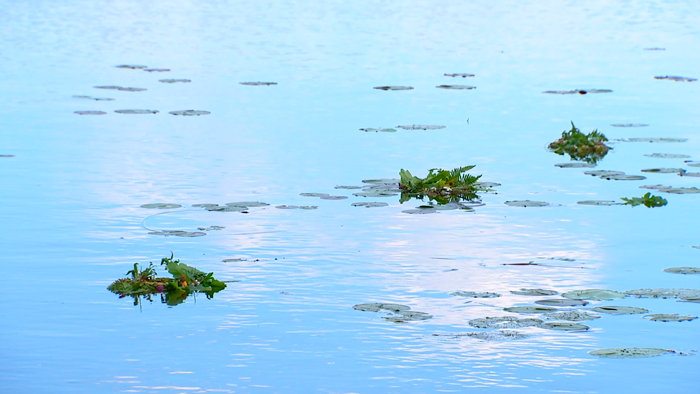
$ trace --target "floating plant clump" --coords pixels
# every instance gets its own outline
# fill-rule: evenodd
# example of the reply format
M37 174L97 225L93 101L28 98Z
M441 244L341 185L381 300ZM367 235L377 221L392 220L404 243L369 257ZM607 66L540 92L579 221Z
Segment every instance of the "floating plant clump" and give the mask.
M556 312L559 310L551 307L530 306L516 306L512 307L508 307L504 308L504 311L516 313L547 313Z
M571 122L571 130L562 132L562 137L548 145L548 149L552 152L561 155L568 154L572 160L595 164L607 154L611 148L603 143L608 141L605 135L595 130L588 134L584 134Z
M415 89L414 88L410 86L381 86L377 87L374 87L374 89L389 91L411 90Z
M667 205L668 201L660 196L655 196L648 192L641 197L625 198L621 198L625 203L627 205L633 206L644 205L645 207L652 208L661 207Z
M171 306L182 303L189 295L200 292L205 294L208 299L213 298L214 294L227 287L226 283L213 278L213 273L206 273L195 268L182 263L171 254L171 258L162 258L161 263L173 277L171 278L158 278L155 268L151 262L147 269L140 270L138 263L134 263L134 269L127 272L130 277L119 279L108 286L109 290L123 297L129 296L134 298L134 304L138 305L142 295L150 301L153 294L161 294L161 301Z
M565 307L580 306L584 306L589 304L589 302L583 300L577 299L545 299L543 300L539 300L535 301L536 304L548 306L560 306Z
M566 331L585 331L589 329L589 326L582 324L578 323L564 322L548 322L543 324L539 327L548 329Z
M654 173L677 174L681 174L685 173L685 170L680 168L652 168L650 169L642 169L641 172Z
M402 203L414 198L421 200L427 196L429 200L434 201L440 204L446 204L450 202L469 201L478 200L477 192L487 190L475 185L481 175L476 176L466 173L476 166L472 166L459 167L450 171L437 168L430 169L428 175L424 178L419 178L413 175L407 170L401 169L400 172L401 179L399 185L401 192L400 202Z

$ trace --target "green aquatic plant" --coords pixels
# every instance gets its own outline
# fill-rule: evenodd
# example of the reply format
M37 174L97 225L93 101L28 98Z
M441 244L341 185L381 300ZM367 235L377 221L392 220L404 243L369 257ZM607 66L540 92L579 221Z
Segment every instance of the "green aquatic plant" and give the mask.
M568 154L572 160L580 161L584 161L588 163L595 164L605 156L611 148L603 143L608 141L605 135L595 130L588 134L583 133L571 122L571 130L562 132L562 137L548 145L548 149L552 152L561 155Z
M476 176L466 173L476 166L472 165L471 166L459 167L450 171L437 168L430 169L428 175L424 178L420 178L413 175L407 170L401 169L399 187L402 191L400 201L402 203L409 200L414 197L422 200L426 196L430 199L442 204L464 200L469 201L478 199L477 192L486 190L478 185L477 182L481 175Z
M152 262L148 268L141 270L138 263L134 263L134 268L125 274L131 277L119 279L108 286L109 290L123 297L129 296L134 298L134 304L138 306L141 295L150 300L152 295L161 294L161 301L170 305L176 305L183 302L190 294L201 292L205 294L208 299L213 298L213 294L226 288L226 283L215 279L212 273L206 273L174 259L172 252L171 257L162 259L161 263L172 276L171 278L156 277L157 273Z
M667 200L659 196L655 196L648 192L641 197L625 198L621 198L625 203L625 205L629 205L633 206L643 205L649 208L653 208L660 207L667 205Z

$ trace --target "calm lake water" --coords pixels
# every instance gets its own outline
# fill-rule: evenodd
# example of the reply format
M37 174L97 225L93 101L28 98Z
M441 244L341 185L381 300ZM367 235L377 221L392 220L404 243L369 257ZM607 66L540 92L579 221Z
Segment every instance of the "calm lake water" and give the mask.
M669 1L500 1L471 4L461 1L118 1L4 1L0 2L1 115L0 144L0 158L3 281L0 334L0 391L7 393L205 393L411 393L456 392L523 393L699 392L700 321L655 323L638 315L606 316L586 322L590 330L571 332L522 327L523 339L490 342L462 334L492 331L470 327L468 320L490 316L542 317L504 312L503 307L532 304L537 298L510 294L523 287L565 291L584 289L700 288L700 276L665 274L664 267L699 266L698 195L652 192L669 200L664 208L577 205L577 201L641 197L643 184L700 187L700 178L639 172L647 168L669 167L698 172L683 160L700 160L700 83L657 80L653 76L700 77L700 3ZM363 179L397 177L401 168L423 177L431 167L450 168L476 164L472 172L501 185L474 212L445 211L428 216L401 213L420 204L414 200L400 205L398 197L362 198L334 186L362 184ZM210 300L200 295L172 308L155 299L137 306L105 289L136 263L158 262L172 252L180 261L234 282ZM582 174L587 169L554 167L569 160L545 150L573 121L584 133L597 129L610 138L651 137L687 138L683 143L618 143L596 168L647 176L644 181L607 181ZM394 302L434 315L430 319L395 325L376 313L353 310L352 305L370 302ZM644 307L651 313L700 314L698 303L630 298L593 302L587 307L618 305ZM673 349L679 353L638 359L597 358L588 351L616 346ZM271 204L242 213L205 211L191 204L261 201ZM197 238L151 236L148 229L196 231L214 224L225 228ZM359 129L415 124L447 126L439 130L401 130L394 133L366 133ZM454 291L497 292L500 298L471 299L449 295ZM541 208L518 208L502 204L510 200L539 200L552 204ZM611 89L613 93L556 95L543 90ZM121 63L171 69L164 73L116 68ZM337 201L299 196L307 191L349 196ZM139 206L157 202L182 204L168 213ZM171 116L169 110L210 110L207 116ZM94 89L101 84L146 88L140 92ZM384 201L390 206L370 209L350 206L361 201ZM113 112L120 109L152 109L159 114L126 115ZM373 86L412 85L411 91L380 91ZM316 210L277 210L282 205L318 205ZM690 159L651 158L652 153L686 154ZM442 84L472 85L474 90L435 89ZM115 98L111 101L80 100L73 95ZM278 82L272 86L244 86L245 81ZM444 73L474 73L474 78L449 78ZM189 83L159 83L162 78L191 79ZM104 111L102 116L76 115L83 110ZM611 127L628 123L649 125L645 127Z

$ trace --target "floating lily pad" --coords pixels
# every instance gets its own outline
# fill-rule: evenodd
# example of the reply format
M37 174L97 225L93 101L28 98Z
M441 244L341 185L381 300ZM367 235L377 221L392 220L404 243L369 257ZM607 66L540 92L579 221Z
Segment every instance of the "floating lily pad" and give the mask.
M366 132L396 132L396 129L390 128L362 128L359 130Z
M147 67L148 66L140 65L117 65L116 68L129 69L146 69Z
M501 183L493 182L475 182L473 185L476 187L487 189L494 188L492 187L497 187L502 185Z
M638 307L622 306L604 306L600 307L595 307L591 309L596 312L610 314L614 315L637 314L647 313L648 311L647 309Z
M298 209L299 207L300 206L292 205L280 205L275 207L275 208L280 209Z
M652 321L671 322L676 322L689 321L699 318L696 316L686 316L675 314L652 314L650 315L646 315L642 317L647 318Z
M587 289L585 290L578 290L567 292L562 294L562 297L571 299L576 300L592 300L599 301L617 299L626 297L626 294L616 291L611 290L593 289Z
M299 206L299 209L308 210L313 210L318 209L318 206Z
M554 166L561 168L592 168L596 166L596 164L594 163L576 162L573 162L569 163L562 163L554 164Z
M74 111L74 113L81 115L104 115L107 113L103 111L93 111L89 110L87 111Z
M114 90L119 90L123 88L121 86L111 85L103 85L101 86L93 86L93 88L101 89Z
M590 303L582 300L575 299L577 300L571 299L544 299L535 301L536 304L550 306L562 306L566 307L573 306L584 306Z
M548 307L532 306L517 306L513 307L508 307L504 308L504 311L518 313L549 313L559 311L555 308Z
M550 313L543 314L547 319L556 320L579 321L595 320L601 317L597 315L590 314L584 311L574 310L569 311L566 311Z
M589 326L578 323L558 322L548 322L539 326L542 328L555 330L570 331L577 331L588 330Z
M495 328L499 329L508 328L517 328L538 326L544 322L541 319L527 318L518 319L517 317L507 316L502 316L500 317L492 317L480 318L469 320L468 324L471 326L484 329L489 328Z
M697 81L697 79L696 78L692 78L677 76L670 76L666 75L668 76L655 76L654 79L661 80L669 80L677 82L690 82Z
M482 340L493 341L499 341L514 340L526 338L531 335L521 333L516 331L506 330L497 330L490 332L478 332L466 333L458 336L466 336Z
M4 158L8 158L15 157L15 155L3 154L1 155L0 156L0 157Z
M456 292L451 292L450 295L463 297L470 298L494 298L501 297L501 294L490 292L484 292L462 291L454 291Z
M622 141L625 142L639 142L660 143L680 143L685 142L689 139L685 138L648 138L644 137L646 138L629 138L625 140Z
M196 207L207 208L216 207L220 205L218 204L205 203L201 204L192 204L192 207Z
M241 85L254 86L266 86L277 85L277 83L275 82L240 82Z
M681 298L685 299L690 298L700 297L700 290L693 289L673 288L654 288L652 289L640 289L625 291L625 294L636 297L641 298Z
M578 90L562 91L545 91L542 93L551 94L559 94L563 95L572 94L579 94L584 95L588 93L609 93L613 91L609 89L576 89Z
M687 160L683 162L686 163L687 166L692 167L700 167L700 162L693 161L691 160Z
M116 99L110 98L104 98L88 96L74 95L73 98L86 99L88 99L96 101L113 101Z
M593 350L588 352L589 354L605 358L631 358L652 357L661 355L669 351L665 349L655 348L641 348L631 347L629 348L609 348Z
M542 296L555 295L559 294L557 291L541 289L527 289L523 288L517 291L509 291L513 294L517 295L536 296Z
M416 209L410 209L401 211L404 213L411 214L432 214L437 212L437 210L430 208L432 209L427 209L420 208Z
M164 83L188 83L192 81L189 79L162 79L158 81Z
M475 75L476 74L462 73L445 73L444 76L451 77L460 77L464 78L469 77L474 77Z
M682 172L678 175L685 177L700 177L700 172Z
M382 207L387 206L390 204L383 202L360 202L358 203L352 203L351 205L355 207L364 207L368 208L375 207Z
M217 212L246 212L247 214L248 208L249 207L243 206L216 206L214 207L210 207L204 208L208 210L206 211Z
M385 178L383 179L372 179L362 180L362 183L375 184L398 184L400 181L400 179L392 178Z
M362 304L353 305L353 309L357 310L364 311L376 312L380 310L384 310L392 312L397 312L406 311L410 310L410 307L405 305L389 303L366 303Z
M593 170L591 171L584 171L584 174L594 176L601 177L606 178L604 177L623 175L626 173L620 171L600 170Z
M677 173L675 174L681 173L686 171L680 168L653 168L651 169L642 169L641 172L656 173Z
M670 186L666 186L659 184L655 185L644 185L639 187L639 188L655 190L663 191L674 188Z
M671 268L667 268L662 271L669 273L682 274L686 275L687 274L700 274L700 267L675 267Z
M507 201L503 203L506 205L520 207L542 207L550 205L549 203L540 201L520 200L515 200L511 201Z
M581 201L577 202L577 204L584 205L603 206L624 205L624 204L613 201L605 200L583 200L585 201Z
M269 206L270 204L264 202L256 201L245 201L241 202L233 202L227 203L224 205L231 206L237 206L254 207L258 207Z
M612 124L609 126L616 127L646 127L650 125L646 124Z
M353 190L358 189L362 189L362 187L360 186L346 186L340 185L342 186L337 186L333 187L336 189Z
M679 187L679 188L660 189L660 191L673 194L695 194L700 193L700 189L694 187L688 188L683 187Z
M148 90L146 88L130 87L120 87L117 89L121 91L134 92L139 92Z
M475 86L461 85L438 85L440 86L436 86L436 88L446 89L459 90L469 90L476 89L476 87Z
M197 229L201 231L215 231L222 230L226 227L222 226L219 226L215 225L214 226L204 227L198 227Z
M446 126L436 125L398 125L400 126L396 126L396 127L407 130L433 130L442 129L446 128Z
M238 262L247 261L246 259L242 258L229 258L227 259L223 259L222 262Z
M403 323L407 322L412 321L426 320L432 318L433 316L427 313L423 312L407 310L399 311L394 314L396 315L383 317L383 319L397 323Z
M182 207L182 206L178 204L166 203L152 203L148 204L144 204L140 206L141 208L154 209L173 209Z
M115 110L114 112L122 114L156 114L160 111L157 110L139 109L125 109L121 110Z
M162 68L148 68L143 70L143 71L150 72L167 72L171 71L170 69Z
M589 89L585 90L580 90L579 93L588 93L592 94L605 93L609 93L613 92L612 90L608 89Z
M172 236L185 237L199 237L207 235L205 232L192 232L176 230L162 230L160 231L152 231L147 234L154 235Z
M600 176L600 178L608 180L629 181L642 180L646 179L646 177L638 175L628 175L622 174L624 175L618 175Z
M388 197L397 196L398 194L399 193L390 192L378 191L374 191L372 192L363 192L353 193L354 196L367 197Z
M207 115L211 113L212 112L200 110L194 110L191 109L187 110L180 110L168 112L173 115L186 116L196 116Z
M329 200L341 200L348 199L348 197L346 196L339 196L327 195L325 196L320 196L320 199Z
M300 196L311 197L319 197L330 196L329 194L325 193L300 193Z
M415 88L408 86L380 86L378 87L374 87L374 89L389 91L412 90Z
M655 153L651 154L645 154L644 156L648 157L657 158L690 158L691 156L683 154L679 154L661 153Z

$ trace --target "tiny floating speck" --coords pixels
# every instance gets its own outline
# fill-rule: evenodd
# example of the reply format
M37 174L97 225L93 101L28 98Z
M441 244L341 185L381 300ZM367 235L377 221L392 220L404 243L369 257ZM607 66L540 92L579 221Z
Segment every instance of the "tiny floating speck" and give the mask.
M157 110L141 109L125 109L121 110L115 110L114 112L122 114L156 114L160 111Z
M74 113L81 115L104 115L107 113L103 111L74 111Z
M240 82L241 85L254 86L266 86L277 85L277 83L275 82Z
M168 113L174 115L179 116L196 116L207 115L212 113L208 111L196 110L189 109L191 110L182 110L172 111Z
M164 83L188 83L192 81L188 79L162 79L158 81Z
M414 88L410 86L381 86L377 87L374 87L374 89L389 91L389 90L393 91L408 90L413 90Z

